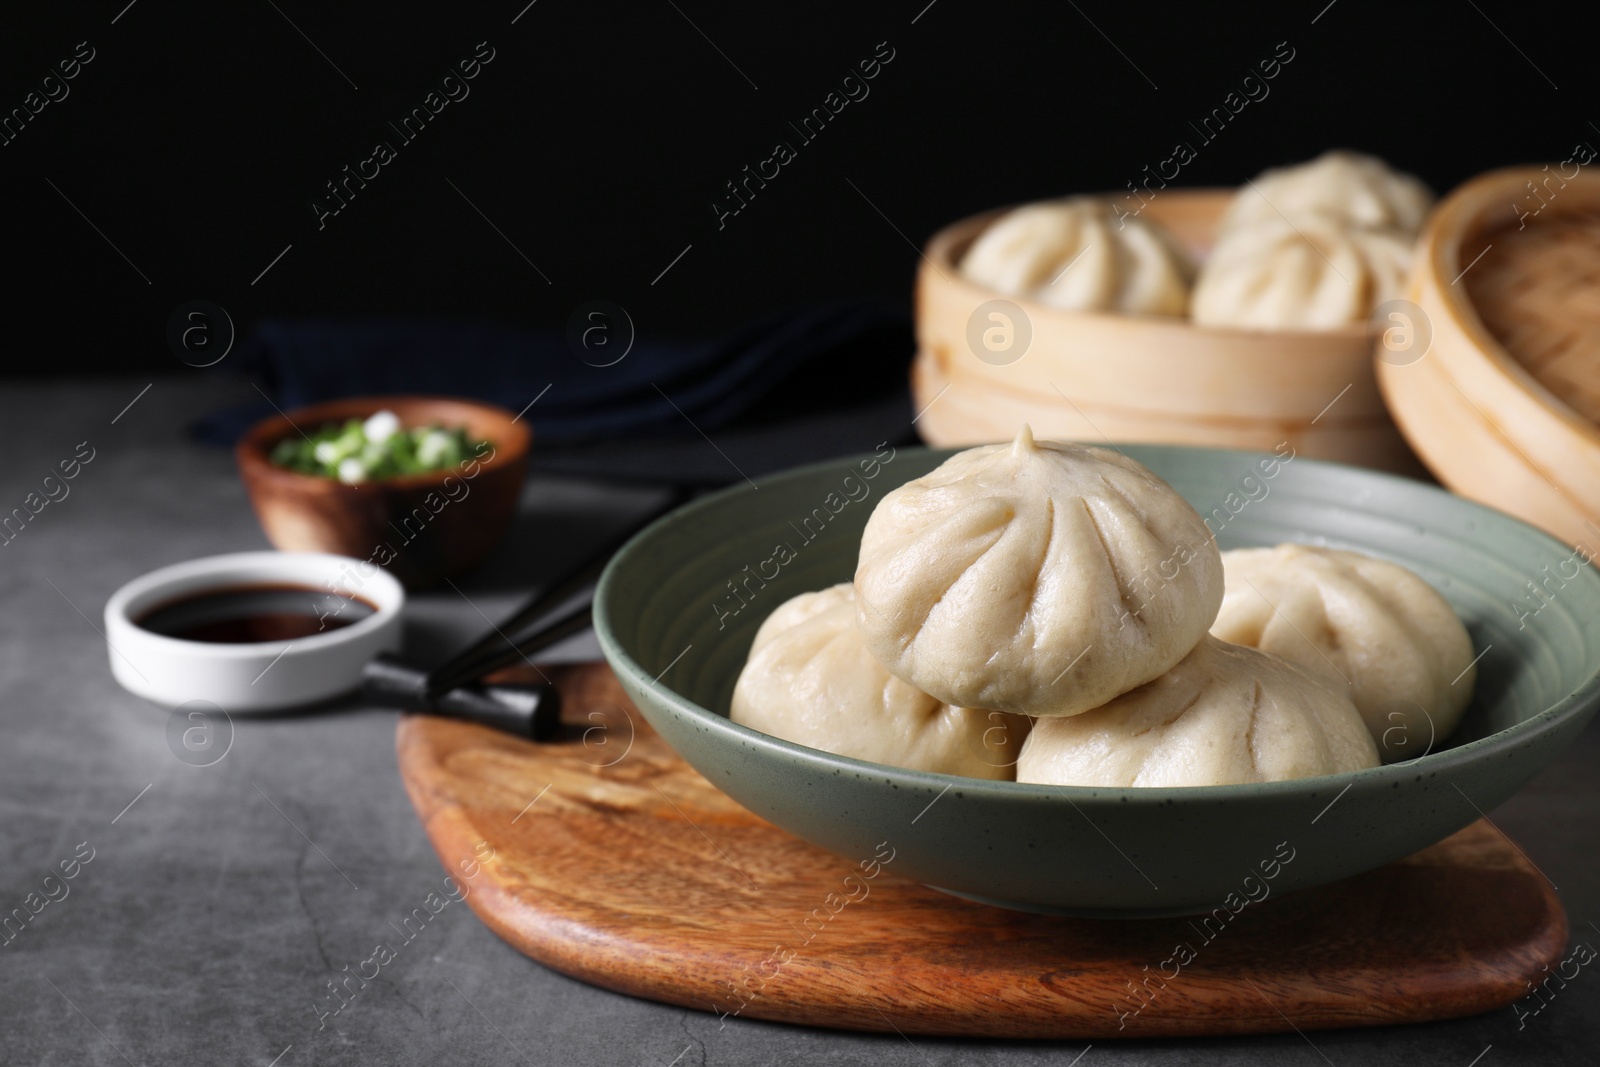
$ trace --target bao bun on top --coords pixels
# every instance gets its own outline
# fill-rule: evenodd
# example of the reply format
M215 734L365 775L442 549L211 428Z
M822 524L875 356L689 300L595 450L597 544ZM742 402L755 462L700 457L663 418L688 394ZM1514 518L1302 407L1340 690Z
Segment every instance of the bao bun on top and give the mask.
M1013 443L969 449L883 497L864 531L855 582L857 621L868 649L893 675L949 704L1041 716L1080 714L1159 676L1177 664L1204 637L1222 602L1223 574L1220 553L1198 514L1178 493L1140 464L1115 451L1069 443L1037 442L1025 425Z

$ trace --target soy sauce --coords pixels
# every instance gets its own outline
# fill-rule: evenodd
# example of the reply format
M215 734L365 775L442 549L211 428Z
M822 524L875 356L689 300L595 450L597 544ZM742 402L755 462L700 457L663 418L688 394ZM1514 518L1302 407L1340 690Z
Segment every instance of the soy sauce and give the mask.
M160 604L136 620L139 627L164 636L205 643L252 643L290 640L342 629L374 614L378 607L363 598L308 585L290 584L254 584L208 589Z

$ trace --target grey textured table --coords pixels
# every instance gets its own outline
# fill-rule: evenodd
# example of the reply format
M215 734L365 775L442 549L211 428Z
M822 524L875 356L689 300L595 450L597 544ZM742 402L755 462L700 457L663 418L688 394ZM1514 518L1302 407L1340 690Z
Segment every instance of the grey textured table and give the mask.
M501 943L464 906L449 904L347 1008L318 1028L329 979L394 935L390 925L439 887L443 876L395 772L393 712L358 709L236 722L232 748L218 764L198 769L176 760L166 742L167 713L120 690L111 679L97 617L109 593L137 573L190 557L266 546L226 454L187 443L181 427L197 414L239 395L239 386L161 380L123 412L145 383L8 387L0 398L8 462L0 476L0 513L8 513L84 440L95 453L65 498L48 504L0 552L0 914L11 914L74 851L94 857L0 951L0 1061L9 1064L311 1064L474 1063L700 1065L810 1062L896 1064L1415 1064L1600 1063L1600 965L1586 967L1521 1027L1511 1008L1471 1019L1421 1026L1168 1042L973 1042L851 1034L730 1020L617 996L549 972ZM513 541L457 593L416 597L407 640L431 649L471 635L533 584L647 501L641 494L546 474L530 480ZM1577 941L1600 946L1600 735L1595 730L1493 817L1561 888ZM771 458L735 433L719 440L735 461L755 472ZM569 657L594 654L588 637L561 649Z

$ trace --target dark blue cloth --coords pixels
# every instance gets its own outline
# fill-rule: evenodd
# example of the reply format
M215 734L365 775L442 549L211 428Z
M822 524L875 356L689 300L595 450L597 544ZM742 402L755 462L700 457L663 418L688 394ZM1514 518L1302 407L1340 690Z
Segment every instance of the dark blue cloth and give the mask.
M807 310L770 317L717 341L693 343L636 340L626 357L611 366L593 366L579 358L563 335L477 323L375 320L271 320L262 322L229 365L254 377L282 410L340 397L379 394L420 394L465 397L493 402L517 413L538 397L526 415L538 439L553 443L694 433L727 425L757 409L839 406L870 399L904 383L913 346L907 317L872 307L850 306ZM196 437L229 444L274 409L264 400L211 414L195 426Z

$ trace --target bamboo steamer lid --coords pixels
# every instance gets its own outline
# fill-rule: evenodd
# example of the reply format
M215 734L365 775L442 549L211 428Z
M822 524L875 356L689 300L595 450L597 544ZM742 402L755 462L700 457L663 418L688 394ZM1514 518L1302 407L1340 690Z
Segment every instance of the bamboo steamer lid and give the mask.
M1379 380L1397 421L1418 454L1440 481L1460 494L1524 518L1572 544L1600 550L1600 372L1600 175L1578 169L1570 178L1560 168L1528 166L1489 172L1460 187L1441 203L1426 228L1409 283L1409 294L1429 319L1433 342L1424 356L1409 362L1378 362Z

